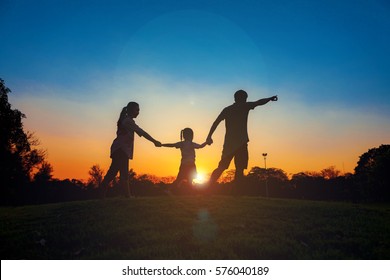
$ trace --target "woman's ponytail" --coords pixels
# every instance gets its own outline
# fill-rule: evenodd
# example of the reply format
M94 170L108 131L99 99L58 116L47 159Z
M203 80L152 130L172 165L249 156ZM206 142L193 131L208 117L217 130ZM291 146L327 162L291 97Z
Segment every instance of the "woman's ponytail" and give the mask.
M123 120L123 119L127 117L129 113L132 114L132 112L135 108L139 108L139 104L135 102L129 102L126 107L123 107L122 112L121 110L120 116L117 122L118 129L119 129Z
M127 116L127 106L125 107L123 107L122 112L121 110L120 116L117 122L117 124L118 128L119 128L121 124L123 119Z

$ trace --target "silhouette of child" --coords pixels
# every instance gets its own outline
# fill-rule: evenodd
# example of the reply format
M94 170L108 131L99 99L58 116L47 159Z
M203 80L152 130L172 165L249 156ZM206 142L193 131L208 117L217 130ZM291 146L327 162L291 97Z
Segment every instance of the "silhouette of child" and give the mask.
M182 130L180 135L181 141L176 143L165 144L161 144L161 146L166 147L172 147L177 148L181 150L181 163L178 174L176 179L173 183L173 186L180 186L183 181L185 181L190 185L196 177L197 173L195 162L195 149L199 149L205 147L207 143L198 144L193 141L194 134L192 128L186 128Z
M137 133L140 137L144 137L148 140L154 143L155 146L160 147L161 143L153 138L136 124L134 120L139 114L140 109L138 103L134 102L129 102L127 106L122 109L120 116L117 122L117 136L113 141L111 148L111 152L110 156L112 159L111 165L100 186L103 192L103 196L105 196L109 184L115 177L119 170L120 173L120 184L125 196L128 197L132 195L132 193L128 183L129 159L133 159L134 139L134 133Z

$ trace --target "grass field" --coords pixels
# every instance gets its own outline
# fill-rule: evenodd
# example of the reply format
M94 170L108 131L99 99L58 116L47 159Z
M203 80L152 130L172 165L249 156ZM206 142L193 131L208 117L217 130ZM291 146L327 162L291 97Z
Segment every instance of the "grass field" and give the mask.
M355 205L347 203L320 202L296 200L268 199L257 197L205 196L168 196L166 197L144 197L133 199L117 198L20 207L0 208L0 250L2 259L168 259L296 259L300 260L315 259L390 259L390 205Z

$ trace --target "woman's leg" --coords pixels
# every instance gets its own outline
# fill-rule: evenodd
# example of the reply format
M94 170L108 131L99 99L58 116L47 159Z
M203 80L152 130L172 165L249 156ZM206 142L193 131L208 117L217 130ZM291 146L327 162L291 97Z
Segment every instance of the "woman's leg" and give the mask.
M128 180L129 166L129 159L127 155L123 152L122 153L120 157L120 165L119 169L120 175L120 183L122 190L122 192L126 198L132 196L132 192L131 192Z
M112 156L112 161L110 167L105 176L101 184L103 195L105 198L108 189L109 183L114 179L118 172L118 171L122 173L121 170L128 167L128 159L127 156L124 158L125 153L121 150L117 150ZM126 164L127 164L127 166L124 167L122 166ZM125 159L126 161L127 163L125 163Z

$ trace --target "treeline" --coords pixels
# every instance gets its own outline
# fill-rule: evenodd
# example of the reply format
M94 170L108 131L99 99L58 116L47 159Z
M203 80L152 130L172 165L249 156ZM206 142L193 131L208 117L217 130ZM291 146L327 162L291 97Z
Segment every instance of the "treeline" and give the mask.
M276 168L267 168L253 167L241 182L231 182L233 171L229 170L217 185L208 187L198 185L173 188L169 183L173 178L160 178L150 175L137 175L133 170L129 171L130 184L137 196L174 195L219 194L247 195L286 198L320 200L333 200L359 202L390 202L390 145L383 145L373 148L361 155L353 174L344 174L332 167L325 168L320 172L303 172L294 174L290 179L283 170ZM17 205L49 203L100 198L100 191L98 187L103 177L103 172L98 165L92 166L89 172L90 177L87 182L74 179L59 180L52 177L53 167L47 162L45 152L39 148L39 142L32 133L24 132L22 120L26 116L17 109L13 109L8 101L8 94L12 91L5 86L4 81L0 78L0 205ZM121 194L117 180L114 181L107 195L113 197Z
M225 177L220 182L213 186L206 186L201 184L185 185L178 187L173 187L166 178L162 179L152 175L143 174L139 176L131 169L129 173L130 180L129 184L133 189L136 196L164 196L171 195L175 196L186 195L240 195L257 196L277 198L302 199L332 201L369 202L390 202L389 188L381 190L373 187L369 188L359 180L357 175L349 174L325 177L321 173L311 172L303 172L295 174L289 179L283 170L275 168L266 169L254 166L241 182L230 181L229 170ZM91 176L87 182L74 179L60 180L56 179L34 180L14 188L13 192L2 198L2 205L18 205L51 203L80 200L97 199L101 198L101 191L98 186L101 181L102 170L96 165L91 168L99 171L99 176ZM106 197L118 197L122 195L118 177L112 183ZM332 167L328 169L339 172Z
M331 176L325 176L319 172L302 172L295 174L289 179L283 170L276 168L265 169L258 167L253 167L248 174L240 184L233 182L224 184L232 189L229 191L234 194L281 198L318 200L347 201L353 201L355 202L362 201L355 192L357 190L354 184L354 176L349 173L344 175L340 175L341 172L332 167L323 170L333 172Z

